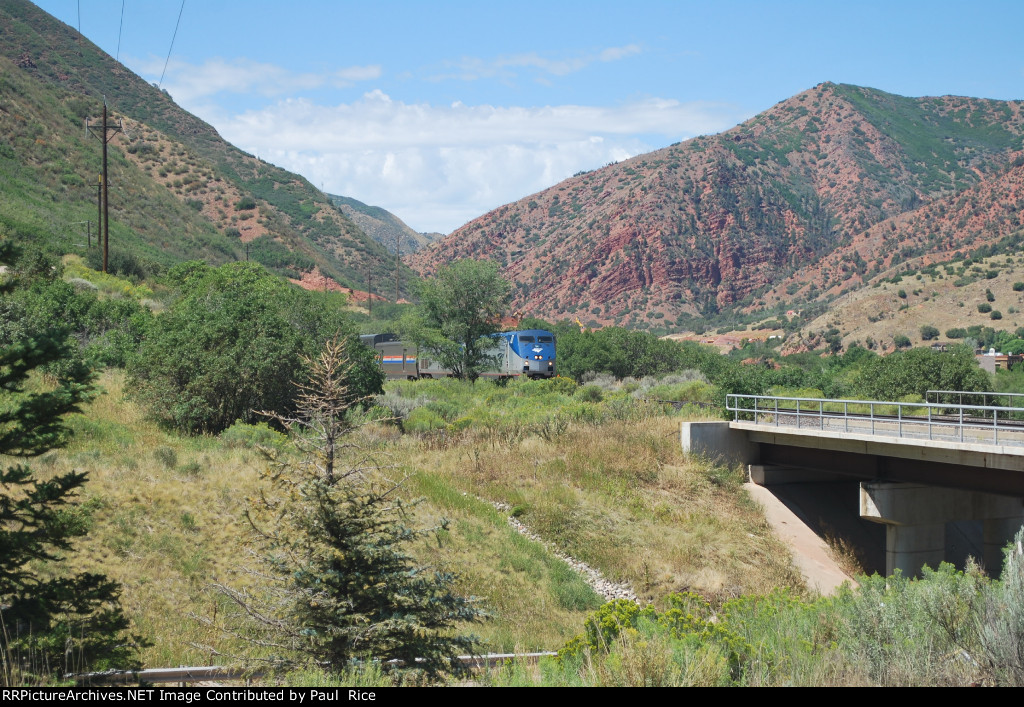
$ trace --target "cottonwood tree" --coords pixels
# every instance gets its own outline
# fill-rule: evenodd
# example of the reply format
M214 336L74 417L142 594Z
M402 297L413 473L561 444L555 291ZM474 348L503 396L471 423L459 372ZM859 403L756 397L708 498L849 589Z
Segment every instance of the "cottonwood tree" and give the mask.
M434 277L422 281L416 288L420 302L413 313L405 317L402 322L403 335L415 342L419 348L431 351L438 361L458 378L474 381L490 362L493 342L488 336L499 330L501 320L509 305L511 294L511 284L499 275L497 264L490 262L465 259L440 268Z
M298 386L297 412L289 417L266 413L289 430L303 458L297 463L287 458L272 466L267 475L272 487L253 504L248 514L273 584L262 602L222 586L249 618L250 638L294 656L281 662L287 664L307 659L340 673L355 659L402 662L406 669L422 670L430 677L462 670L457 655L474 652L477 639L452 632L462 623L479 620L483 615L473 601L454 593L454 575L420 566L407 554L410 544L431 532L408 527L408 507L398 495L402 483L386 480L383 471L343 440L351 427L346 415L358 400L347 383L352 366L340 341L329 341L318 359L309 361L310 379Z

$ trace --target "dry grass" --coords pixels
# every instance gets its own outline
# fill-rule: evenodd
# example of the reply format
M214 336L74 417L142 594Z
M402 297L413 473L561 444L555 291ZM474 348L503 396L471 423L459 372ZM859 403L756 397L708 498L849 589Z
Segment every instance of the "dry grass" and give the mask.
M600 569L607 577L628 582L643 599L658 602L667 592L691 588L716 600L772 586L800 586L786 550L772 535L758 509L745 498L738 474L686 458L678 443L678 418L654 417L638 423L611 422L600 425L571 425L561 436L511 439L466 431L459 440L438 444L436 438L400 435L394 427L376 424L360 429L355 438L366 454L393 464L390 474L407 474L406 497L423 499L410 521L421 527L449 523L429 544L412 549L419 560L460 574L460 590L479 597L493 618L474 629L497 651L554 650L579 631L582 619L602 601L574 571L539 544L516 533L490 502L508 502L528 527L561 550ZM209 588L218 581L238 588L252 581L237 570L246 563L248 530L242 512L257 489L262 459L256 451L229 446L212 437L182 438L159 429L123 396L123 375L107 371L99 382L106 391L70 422L77 435L67 449L51 452L32 464L44 475L76 469L90 473L83 500L92 517L90 534L79 541L72 560L77 569L102 572L124 584L124 603L137 631L154 642L141 656L148 666L221 663L250 649L193 617L222 620L224 600Z
M799 586L784 547L774 538L759 509L749 502L740 486L740 475L685 457L678 442L678 418L656 417L640 423L611 422L601 426L576 425L552 442L531 436L515 444L494 446L483 440L473 440L441 452L411 446L404 449L402 463L435 474L467 493L510 504L528 527L566 553L600 569L606 576L629 583L643 600L656 601L671 591L692 589L711 597L728 597L770 586Z

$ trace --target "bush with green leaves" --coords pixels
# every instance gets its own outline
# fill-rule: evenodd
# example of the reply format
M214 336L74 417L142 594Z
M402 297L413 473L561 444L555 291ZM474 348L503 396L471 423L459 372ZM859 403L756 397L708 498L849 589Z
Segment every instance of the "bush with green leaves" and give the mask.
M164 425L189 433L217 433L240 421L251 424L257 420L256 411L265 410L285 414L293 408L296 390L291 380L302 377L303 357L319 349L328 339L340 334L346 339L347 353L353 362L351 390L355 400L365 401L382 390L383 376L370 349L360 344L340 307L344 301L325 293L312 293L292 286L253 263L236 263L214 268L193 261L171 269L167 281L178 289L179 296L165 313L153 320L144 342L128 366L130 393L145 405L153 417Z
M78 287L57 277L58 270L49 270L37 274L20 277L16 284L0 303L0 345L19 341L58 322L68 335L73 357L81 359L93 367L113 366L122 367L138 347L152 316L147 309L131 298L100 297L95 288ZM14 265L20 269L20 262Z

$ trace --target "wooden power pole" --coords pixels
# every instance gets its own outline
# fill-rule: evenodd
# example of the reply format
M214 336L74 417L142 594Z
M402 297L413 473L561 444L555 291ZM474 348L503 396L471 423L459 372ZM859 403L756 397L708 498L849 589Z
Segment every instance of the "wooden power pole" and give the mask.
M396 238L396 271L395 275L396 287L396 292L395 303L397 304L400 298L400 275L401 259L400 250L401 234L399 233Z
M108 159L108 151L107 146L112 136L118 132L123 132L123 127L120 122L116 125L108 125L108 115L106 102L104 96L102 119L102 125L98 128L90 125L86 118L86 130L100 139L102 144L102 174L100 178L100 184L102 195L102 223L98 225L98 239L102 225L103 256L102 261L102 269L105 274L108 270L109 241ZM93 131L98 130L99 134Z

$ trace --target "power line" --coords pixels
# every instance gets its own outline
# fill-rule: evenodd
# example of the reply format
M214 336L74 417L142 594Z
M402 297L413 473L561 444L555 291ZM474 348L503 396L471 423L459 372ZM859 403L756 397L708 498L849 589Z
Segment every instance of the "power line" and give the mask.
M171 54L178 29L186 0L182 0L181 6L170 46L165 64L158 87L162 88L162 85Z
M122 4L117 48L117 52L115 57L115 61L119 61L119 56L120 46L123 28L123 24L125 5L125 0L122 0Z

